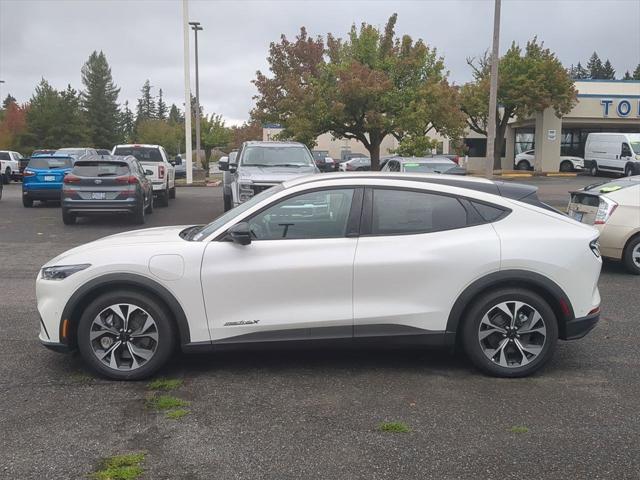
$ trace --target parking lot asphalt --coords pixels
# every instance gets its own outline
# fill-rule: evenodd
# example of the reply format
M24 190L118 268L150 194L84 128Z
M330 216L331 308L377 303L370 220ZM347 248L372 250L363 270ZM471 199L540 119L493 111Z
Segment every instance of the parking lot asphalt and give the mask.
M83 220L76 226L63 226L58 206L22 208L19 184L6 185L0 209L0 479L56 479L87 478L103 457L145 450L144 479L274 479L521 478L640 478L640 456L637 449L640 439L640 277L629 276L617 263L605 262L600 282L603 316L597 328L581 341L559 342L555 357L538 375L523 379L496 379L481 375L460 355L416 349L249 351L177 357L160 376L181 379L185 383L171 394L189 402L189 414L175 421L144 407L150 393L147 382L112 382L91 375L77 355L60 355L42 348L37 339L38 325L33 282L41 264L70 247L113 233L138 227L118 218ZM156 208L145 227L207 222L222 211L220 188L181 188L168 208ZM517 180L539 184L542 199L556 205L567 205L567 191L594 179L582 178ZM377 427L382 422L404 422L411 430L406 433L381 432Z

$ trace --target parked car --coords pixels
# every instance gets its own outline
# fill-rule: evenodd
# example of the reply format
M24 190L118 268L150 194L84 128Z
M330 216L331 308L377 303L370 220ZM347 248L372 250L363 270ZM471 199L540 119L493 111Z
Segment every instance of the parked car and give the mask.
M621 261L630 273L640 275L640 176L634 176L588 186L579 191L571 192L571 197L568 208L569 215L578 221L596 227L600 232L600 249L603 256L614 260Z
M433 155L429 154L419 158L445 158L452 161L458 166L460 162L460 157L455 154L437 154ZM382 171L390 159L399 158L403 158L397 155L388 155L380 158L380 170Z
M584 159L574 156L561 156L558 171L563 172L583 171L584 167ZM535 150L527 150L529 151L522 152L515 157L514 164L516 170L533 170L535 158Z
M321 172L328 172L335 171L336 167L335 161L329 156L329 152L325 150L312 150L311 152L313 156L315 164Z
M77 216L86 216L109 213L126 214L131 215L136 223L141 224L145 223L145 214L153 212L153 193L151 181L146 177L154 172L145 169L134 156L95 156L74 162L73 170L64 177L62 192L62 215L63 221L66 225L75 224Z
M640 133L606 133L589 133L585 146L585 166L593 176L598 175L600 171L617 173L626 176L630 176L640 174Z
M0 174L2 183L6 184L13 180L17 180L20 178L19 169L19 163L22 158L21 154L15 151L1 150L0 153Z
M70 172L73 167L73 157L66 155L47 154L49 155L36 155L31 158L23 173L22 194L22 202L24 207L32 207L34 201L60 201L64 176Z
M97 155L97 151L93 148L81 147L70 147L66 148L61 148L55 151L56 154L65 155L73 156L75 160L81 160L91 156Z
M310 152L305 145L297 142L253 141L248 141L243 143L234 162L227 165L219 163L219 168L228 174L223 175L223 194L225 212L243 203L259 193L283 182L299 176L320 173Z
M169 160L169 156L163 146L146 144L140 145L136 144L116 145L113 150L113 155L120 155L122 156L131 155L138 159L145 169L153 172L148 176L152 182L154 195L158 202L158 205L165 207L169 205L169 199L174 199L176 195L174 162Z
M31 157L38 155L49 155L54 154L57 150L49 149L37 149L32 152L30 156L24 157L20 159L19 164L19 172L22 177L22 175L24 170L30 161Z
M344 161L339 164L339 171L366 171L371 170L371 162L370 158L366 157L355 157Z
M388 160L381 171L386 172L421 173L433 173L455 175L466 175L466 169L459 167L456 163L449 159L444 157L393 157Z
M3 188L3 183L1 180L0 182L0 201L2 198L3 189L4 187Z
M477 368L493 376L516 377L532 374L551 358L557 341L581 338L595 326L600 316L598 282L601 265L596 230L550 210L538 200L535 187L466 177L358 173L309 176L289 181L259 193L205 226L174 226L117 234L70 250L44 264L37 278L37 306L41 319L40 342L58 351L78 349L88 366L109 378L133 380L148 377L166 364L178 343L185 352L243 345L292 341L310 345L315 341L394 342L447 346L460 345ZM316 293L318 284L332 285L331 302ZM249 158L241 151L240 167Z

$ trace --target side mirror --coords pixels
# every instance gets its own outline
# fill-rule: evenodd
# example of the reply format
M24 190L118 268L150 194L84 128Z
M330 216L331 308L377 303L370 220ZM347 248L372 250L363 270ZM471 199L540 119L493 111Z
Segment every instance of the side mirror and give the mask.
M251 235L250 225L246 222L241 222L231 227L228 231L228 234L232 241L240 245L248 245L252 242Z
M218 161L218 169L221 171L228 171L229 169L229 164L228 160L222 160L222 159Z
M182 159L181 157L177 155L171 163L175 166L176 165L181 165L182 163Z
M228 170L230 173L235 173L237 170L237 164L233 163L234 164L230 164L229 163Z
M176 164L175 160L170 160L169 162L172 166L176 166L177 162Z
M152 170L147 170L149 169L145 170L145 172L144 172L146 176L153 176L153 174L154 174Z

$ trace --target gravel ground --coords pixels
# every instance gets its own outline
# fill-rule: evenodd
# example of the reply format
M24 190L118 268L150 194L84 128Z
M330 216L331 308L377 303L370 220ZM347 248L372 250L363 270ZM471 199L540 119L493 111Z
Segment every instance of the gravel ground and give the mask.
M146 450L144 479L277 478L360 478L364 479L447 478L640 478L640 457L636 451L640 436L640 330L636 327L640 319L640 277L629 276L616 263L606 263L600 280L604 319L584 340L559 343L555 357L541 373L528 379L503 380L486 377L473 370L464 358L443 352L414 349L318 350L271 352L233 352L177 357L162 374L185 382L172 394L190 402L188 415L175 421L144 407L150 393L147 382L117 383L97 378L87 371L78 356L56 354L39 346L33 281L41 264L64 250L111 233L137 228L119 219L88 220L74 226L63 226L57 206L24 209L20 204L20 184L5 186L0 210L0 479L86 478L104 456ZM169 208L156 208L146 226L206 222L221 212L220 188L181 188ZM539 185L541 199L558 206L566 206L568 191L593 181L588 177L525 180ZM386 421L405 422L409 433L382 433L376 427ZM513 427L526 427L524 434L512 431Z

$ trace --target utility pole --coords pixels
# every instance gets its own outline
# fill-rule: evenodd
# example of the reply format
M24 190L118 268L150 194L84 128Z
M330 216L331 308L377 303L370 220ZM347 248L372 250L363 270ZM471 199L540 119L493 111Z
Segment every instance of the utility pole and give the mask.
M192 161L192 146L191 123L191 104L190 81L190 66L189 43L188 0L183 0L183 31L184 53L185 98L185 128L186 180L187 184L193 184Z
M486 175L488 178L492 177L495 163L495 147L496 126L497 104L498 75L499 53L500 14L501 4L501 0L495 0L494 21L493 38L490 73L490 89L487 136L486 167Z
M201 141L200 127L201 113L199 99L199 77L198 54L198 32L204 29L200 26L200 22L189 22L189 24L194 31L195 35L195 72L196 92L195 96L196 106L195 122L196 132L196 149L198 161L200 161Z

